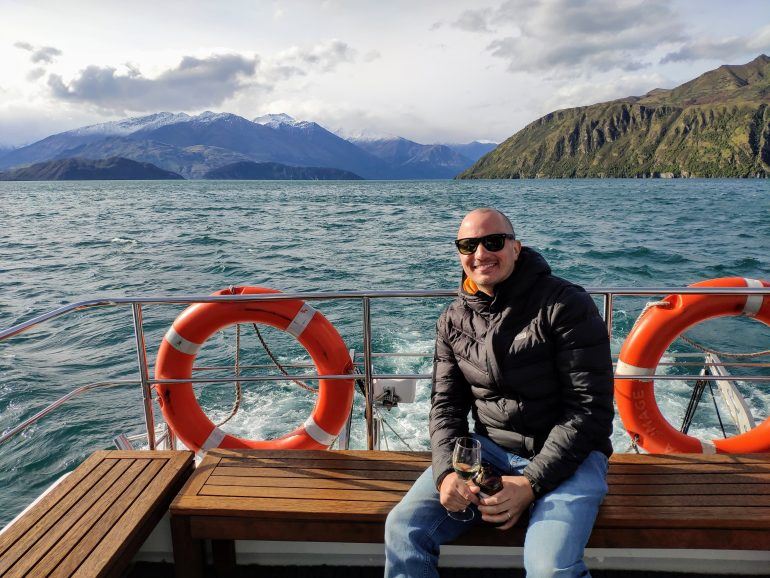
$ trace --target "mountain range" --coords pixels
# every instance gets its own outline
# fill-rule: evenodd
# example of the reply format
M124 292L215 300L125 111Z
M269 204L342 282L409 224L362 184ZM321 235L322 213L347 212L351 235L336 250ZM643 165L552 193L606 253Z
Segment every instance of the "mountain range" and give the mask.
M285 114L267 115L251 120L229 113L207 112L195 116L165 112L88 126L53 135L24 147L0 153L0 170L17 168L46 161L72 158L97 159L119 157L153 165L189 178L203 178L209 172L235 163L254 162L262 163L269 162L298 167L320 167L347 171L368 179L423 179L450 178L471 165L483 153L494 148L495 144L473 143L461 145L424 145L400 138L351 142L327 130L315 122L297 121Z
M536 120L506 140L457 177L471 179L605 177L770 177L770 57L763 54L745 65L723 65L673 89L655 89L640 97L633 96L599 104L555 111Z

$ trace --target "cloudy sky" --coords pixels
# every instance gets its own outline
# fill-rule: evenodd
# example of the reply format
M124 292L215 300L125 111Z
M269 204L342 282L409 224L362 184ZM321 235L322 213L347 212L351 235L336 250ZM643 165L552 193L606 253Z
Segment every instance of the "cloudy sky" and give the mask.
M530 0L459 1L451 0L204 1L184 0L84 0L52 1L0 0L0 145L22 145L59 131L109 120L161 111L197 113L206 110L233 112L247 118L278 111L348 134L395 134L424 143L481 140L501 141L550 110L645 93L656 87L671 88L721 64L741 64L770 51L770 10L765 0Z

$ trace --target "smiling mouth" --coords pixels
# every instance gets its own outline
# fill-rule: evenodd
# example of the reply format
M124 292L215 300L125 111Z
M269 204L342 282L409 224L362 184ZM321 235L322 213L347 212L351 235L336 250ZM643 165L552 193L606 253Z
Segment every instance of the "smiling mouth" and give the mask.
M498 265L494 262L486 262L484 263L478 263L474 265L474 270L481 272L487 272L493 269Z

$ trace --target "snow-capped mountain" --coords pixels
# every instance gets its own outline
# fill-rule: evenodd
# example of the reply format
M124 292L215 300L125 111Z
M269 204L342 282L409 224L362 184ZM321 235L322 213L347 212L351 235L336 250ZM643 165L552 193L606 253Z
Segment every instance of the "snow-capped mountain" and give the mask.
M276 114L267 114L254 118L252 122L259 124L275 128L282 124L290 125L295 125L302 121L296 120L287 114L283 113L278 113Z
M0 170L56 159L77 158L99 159L117 157L151 163L189 178L201 178L207 171L236 162L271 162L300 167L321 167L345 170L369 179L451 178L472 164L471 160L443 145L423 145L397 137L378 138L371 132L359 133L360 140L351 141L344 139L312 121L299 121L284 113L262 115L252 121L234 114L207 111L196 115L166 112L91 125L50 136L35 143L0 155Z
M125 136L133 133L139 130L158 128L165 125L191 121L195 119L199 119L202 115L195 117L182 113L162 112L140 117L133 117L121 120L91 125L68 131L62 134L74 136L101 135L110 136Z
M341 128L332 131L339 136L351 142L382 141L387 141L402 138L390 133L368 128L352 131Z

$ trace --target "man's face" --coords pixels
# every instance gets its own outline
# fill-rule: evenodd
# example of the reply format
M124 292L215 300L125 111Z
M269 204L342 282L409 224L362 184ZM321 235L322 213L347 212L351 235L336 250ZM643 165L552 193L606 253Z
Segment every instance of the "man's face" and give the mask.
M494 286L509 277L513 270L521 248L521 243L517 240L506 239L504 246L499 252L489 252L481 242L474 253L467 255L459 254L461 264L467 276L477 285L480 290L489 295L494 295ZM511 233L510 227L499 213L492 211L473 211L464 218L459 228L457 238L478 237L499 233Z

